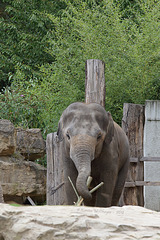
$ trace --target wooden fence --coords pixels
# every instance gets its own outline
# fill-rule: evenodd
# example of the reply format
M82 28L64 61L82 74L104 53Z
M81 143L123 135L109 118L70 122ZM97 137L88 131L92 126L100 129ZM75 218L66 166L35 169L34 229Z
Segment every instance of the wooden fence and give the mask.
M144 186L160 186L160 182L158 180L157 182L153 181L144 181L144 163L145 161L156 162L160 162L160 157L144 157L143 154L144 151L143 146L144 132L145 114L145 110L144 105L133 104L125 103L124 105L123 112L122 127L128 137L130 145L130 164L124 190L120 200L120 205L133 205L144 206Z
M144 161L160 161L159 157L149 158L143 157L143 147L144 125L145 118L144 115L144 105L125 103L124 105L123 112L122 127L128 137L130 145L130 164L124 190L120 200L120 205L135 205L144 206L144 186L160 186L160 182L144 181ZM63 156L63 142L58 142L57 138L56 133L48 134L46 143L47 147L47 205L57 205L70 204L70 201L67 195L65 190L68 180L67 176L68 167ZM87 60L86 65L85 98L87 103L96 102L100 104L104 107L105 105L105 85L104 70L105 66L104 62L98 60L90 59L92 60Z
M132 187L150 186L160 186L160 182L158 181L154 182L156 181L140 181L136 180L131 182L126 181L125 184L125 188ZM142 157L139 161L138 158L130 158L130 163L138 163L138 161L143 162L147 161L154 162L160 162L160 157Z

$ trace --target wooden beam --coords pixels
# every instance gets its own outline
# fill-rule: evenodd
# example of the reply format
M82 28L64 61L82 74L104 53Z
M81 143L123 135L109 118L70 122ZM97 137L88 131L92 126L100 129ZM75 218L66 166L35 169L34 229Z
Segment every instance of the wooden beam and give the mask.
M145 161L158 162L160 161L160 157L143 157L139 160L144 162Z
M144 186L138 187L136 186L135 182L138 181L143 181L144 179L144 171L143 162L138 160L143 157L143 141L144 119L144 106L142 105L133 104L125 103L123 108L123 112L122 127L128 137L130 146L130 164L129 169L123 194L121 198L123 198L123 203L127 205L135 205L144 206L143 187Z
M54 142L53 144L54 140L54 133L51 133L47 135L46 144L47 161L47 186L46 201L47 205L53 205L54 201L54 196L52 194L52 188L54 185Z
M138 162L138 158L135 158L131 157L130 159L130 163L137 163Z
M160 186L160 182L156 182L146 181L136 181L134 182L126 182L125 184L125 188L142 187L143 186Z
M160 186L160 182L156 181L158 182L144 181L136 181L135 184L136 182L136 186Z
M104 107L105 107L105 90L106 92L105 83L105 65L103 61L95 59L90 59L86 61L86 66L85 71L86 75L85 84L85 102L88 103L98 103Z
M2 187L0 182L0 203L4 203L3 192Z

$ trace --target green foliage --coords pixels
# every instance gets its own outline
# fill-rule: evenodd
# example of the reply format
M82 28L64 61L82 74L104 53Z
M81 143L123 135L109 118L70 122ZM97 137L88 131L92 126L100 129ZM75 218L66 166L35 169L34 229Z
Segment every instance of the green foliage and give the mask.
M27 127L38 127L42 129L45 137L47 133L56 130L59 118L62 112L71 102L78 101L84 101L85 89L84 90L85 74L85 61L88 59L100 59L104 61L106 66L105 74L106 82L106 109L111 111L114 119L119 123L121 122L123 102L144 103L145 99L159 99L160 89L160 76L159 72L160 66L160 31L159 27L160 11L160 5L159 1L134 1L74 0L53 1L47 0L31 0L27 1L21 0L13 0L15 1L4 0L4 2L9 4L7 11L9 15L9 20L3 19L0 24L1 30L0 35L2 43L0 47L1 56L0 77L5 84L11 86L4 89L0 95L0 118L5 118L9 119L16 125Z
M53 51L55 54L56 65L52 68L58 77L60 71L62 73L62 77L72 84L75 84L82 93L78 96L83 99L84 89L84 63L86 59L95 58L103 60L106 65L106 108L112 112L114 119L120 123L122 115L123 102L143 103L148 98L157 99L159 96L159 51L160 44L159 39L159 12L159 4L147 6L142 4L141 7L143 14L137 14L136 17L139 24L131 22L130 18L122 20L123 13L110 2L103 2L103 6L95 5L89 8L87 4L83 1L79 1L72 4L68 1L68 6L63 13L62 17L58 18L52 15L49 16L55 27L54 32L50 32L48 39Z
M52 27L52 23L47 17L45 12L54 6L50 1L45 1L41 0L39 1L33 0L26 1L20 0L6 1L4 0L5 3L10 3L6 7L5 11L7 12L9 18L0 18L0 37L1 41L0 48L0 56L1 60L0 65L0 77L1 81L0 88L4 86L10 85L13 80L13 77L16 72L16 67L21 67L21 69L24 73L28 80L33 74L38 76L39 70L38 71L39 66L47 62L51 62L55 59L48 53L45 50L47 44L45 40L45 36L50 28Z

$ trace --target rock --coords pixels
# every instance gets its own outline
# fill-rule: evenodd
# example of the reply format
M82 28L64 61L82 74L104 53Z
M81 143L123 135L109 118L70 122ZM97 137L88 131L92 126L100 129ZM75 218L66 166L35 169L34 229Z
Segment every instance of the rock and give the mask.
M17 128L17 148L16 150L20 152L25 158L26 159L33 161L44 156L45 154L45 142L43 139L40 129L27 129Z
M0 119L0 156L4 156L6 155L10 156L15 152L16 148L16 131L13 124L8 120Z
M133 206L116 207L106 208L79 207L71 206L47 206L25 207L15 207L5 204L0 204L0 239L11 240L23 239L24 240L64 240L70 239L71 240L82 240L86 239L91 240L102 240L113 239L117 240L140 239L160 239L160 213L145 209L141 207Z
M38 164L34 163L30 161L24 161L23 157L20 158L17 154L16 157L0 157L0 181L2 186L3 192L4 202L10 201L14 201L21 204L25 201L26 197L30 196L35 202L43 204L46 198L46 168Z

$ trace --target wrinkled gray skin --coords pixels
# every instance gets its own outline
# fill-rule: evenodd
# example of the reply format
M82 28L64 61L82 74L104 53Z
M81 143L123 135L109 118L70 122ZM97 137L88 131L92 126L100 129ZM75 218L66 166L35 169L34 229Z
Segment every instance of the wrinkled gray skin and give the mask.
M59 126L57 134L60 141L64 140L65 154L65 158L68 166L70 176L77 189L78 193L85 199L85 204L88 205L100 207L107 207L118 204L119 199L124 186L125 180L127 174L129 159L129 146L127 138L124 132L113 120L110 113L105 111L103 107L95 103L87 104L78 102L72 104L66 108L61 117L59 122ZM86 183L88 176L93 176L92 187L93 187L103 181L104 185L91 196L87 187ZM73 188L72 190L68 184L68 193L72 205L75 198Z

